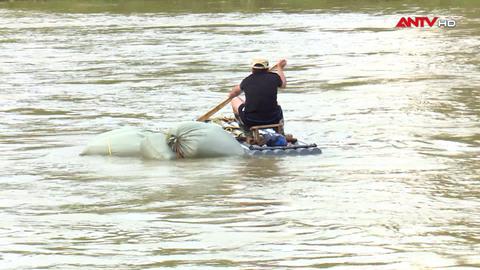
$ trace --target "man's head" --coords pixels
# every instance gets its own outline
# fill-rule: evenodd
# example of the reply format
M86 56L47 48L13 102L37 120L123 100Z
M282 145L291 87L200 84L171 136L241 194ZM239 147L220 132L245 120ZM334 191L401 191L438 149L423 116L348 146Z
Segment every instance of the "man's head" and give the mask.
M257 58L259 59L253 59L251 63L252 72L255 73L268 71L269 67L269 62L267 61L269 60Z

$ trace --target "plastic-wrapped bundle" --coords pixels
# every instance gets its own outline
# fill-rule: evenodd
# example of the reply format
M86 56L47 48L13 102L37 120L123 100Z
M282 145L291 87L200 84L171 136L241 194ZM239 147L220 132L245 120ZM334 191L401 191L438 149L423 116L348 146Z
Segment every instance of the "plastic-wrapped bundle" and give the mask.
M143 158L147 159L164 160L168 160L175 159L176 155L169 146L167 142L167 136L162 133L148 133L145 137L141 143L140 148L141 153Z
M139 129L132 127L126 127L117 129L97 135L94 139L92 139L81 153L80 155L99 155L122 156L140 156L140 147L141 143L145 136L145 133Z
M233 138L233 136L223 130L220 126L213 124L209 124L201 122L185 122L180 124L176 127L171 129L167 135L167 141L169 146L176 154L177 158L198 158L209 157L228 156L243 155L244 151L240 144Z
M220 126L199 122L185 122L169 130L168 134L147 132L131 127L127 127L110 131L99 135L92 139L81 153L81 155L100 155L142 157L147 159L168 160L178 158L196 158L226 156L243 155L244 151L238 142L228 133L223 130Z

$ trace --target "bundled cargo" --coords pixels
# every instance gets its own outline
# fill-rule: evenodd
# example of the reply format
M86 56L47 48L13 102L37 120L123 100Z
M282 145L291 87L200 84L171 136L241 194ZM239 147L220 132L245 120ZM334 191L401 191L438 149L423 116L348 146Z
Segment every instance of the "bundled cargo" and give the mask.
M124 127L100 134L90 141L83 151L79 155L98 155L121 156L140 156L140 146L145 136L144 132L142 130L132 127Z
M177 158L198 158L209 157L228 156L243 155L244 151L240 144L236 141L234 137L225 131L218 125L199 122L185 122L180 124L176 127L171 129L167 135L167 140L170 147L176 154Z
M147 159L160 160L171 160L176 158L176 154L171 149L167 142L167 136L162 133L148 133L145 137L141 143L140 148L141 153L143 158Z
M143 131L139 129L131 127L127 127L110 131L99 135L92 139L81 153L81 155L100 155L132 157L142 157L146 159L165 160L180 158L198 158L228 156L243 155L244 151L240 144L230 134L225 131L218 125L199 122L184 122L175 127L170 129L167 133L155 133Z

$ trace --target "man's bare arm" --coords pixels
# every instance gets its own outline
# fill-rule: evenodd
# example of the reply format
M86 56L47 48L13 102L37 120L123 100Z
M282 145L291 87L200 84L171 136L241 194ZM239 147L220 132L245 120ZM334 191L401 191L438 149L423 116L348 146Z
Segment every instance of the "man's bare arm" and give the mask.
M283 59L279 61L277 65L277 73L280 77L282 82L281 88L285 88L287 84L287 81L283 70L287 63L285 59Z
M235 85L232 89L229 94L229 98L232 98L236 97L241 94L241 92L240 85Z

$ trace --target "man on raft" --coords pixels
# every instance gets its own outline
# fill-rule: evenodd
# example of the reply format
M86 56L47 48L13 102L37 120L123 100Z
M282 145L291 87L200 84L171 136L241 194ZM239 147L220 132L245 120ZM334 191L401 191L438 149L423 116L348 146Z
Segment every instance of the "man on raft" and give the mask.
M254 59L251 64L251 74L242 80L240 84L233 87L228 96L232 98L231 105L236 118L248 129L253 126L277 124L283 120L283 113L281 108L277 102L277 97L278 87L282 88L286 88L286 79L283 70L287 63L285 59L280 60L272 69L276 68L277 72L271 72L269 68L269 62L265 59ZM238 97L244 91L246 100Z

